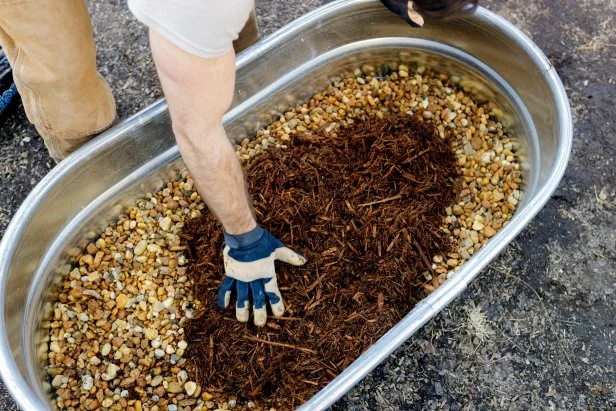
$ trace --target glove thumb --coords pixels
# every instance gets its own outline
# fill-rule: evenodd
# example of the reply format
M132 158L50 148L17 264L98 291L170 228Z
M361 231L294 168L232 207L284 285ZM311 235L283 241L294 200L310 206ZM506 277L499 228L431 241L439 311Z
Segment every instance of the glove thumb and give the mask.
M279 260L292 265L296 266L300 266L306 263L306 258L302 255L292 250L287 247L282 247L277 249L276 250L275 255L275 259Z

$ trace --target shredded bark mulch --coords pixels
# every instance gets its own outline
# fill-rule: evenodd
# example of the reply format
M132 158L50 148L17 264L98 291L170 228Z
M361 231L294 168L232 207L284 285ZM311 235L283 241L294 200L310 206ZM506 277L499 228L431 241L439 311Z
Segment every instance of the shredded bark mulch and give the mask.
M337 137L318 135L297 136L287 149L269 149L247 167L247 179L258 221L292 249L304 253L309 261L300 268L277 264L278 281L287 309L283 318L269 317L267 325L262 329L235 321L234 306L222 311L216 305L216 293L224 272L221 259L222 231L214 216L209 213L187 224L185 231L191 261L188 272L195 283L195 292L204 307L187 328L190 345L187 354L204 389L234 393L239 397L286 409L298 406L330 381L395 324L423 297L424 271L430 271L432 255L448 253L450 245L442 230L445 208L455 202L458 173L448 139L441 139L433 126L407 115L357 123L339 131Z

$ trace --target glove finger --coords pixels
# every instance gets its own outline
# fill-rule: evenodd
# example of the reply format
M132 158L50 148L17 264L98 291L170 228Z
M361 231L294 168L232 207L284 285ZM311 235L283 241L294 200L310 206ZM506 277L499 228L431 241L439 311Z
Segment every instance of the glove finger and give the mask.
M249 287L248 283L241 281L237 281L236 288L237 292L236 311L236 318L241 322L247 322L249 318L250 301L248 301L249 297Z
M276 276L271 278L265 279L263 280L265 293L269 301L272 312L274 316L279 317L284 314L284 304L277 284L277 280Z
M306 258L301 254L294 251L287 247L283 247L276 249L275 255L276 259L295 266L300 266L306 263Z
M239 307L239 306L236 302L236 317L239 322L244 322L242 323L248 322L249 318L250 308L250 302L246 301L244 305L244 307Z
M265 325L267 317L267 313L265 303L265 295L264 286L262 280L256 280L250 282L251 291L252 291L253 308L254 322L256 326L261 326Z
M264 307L260 309L253 309L254 321L254 323L257 327L261 327L265 325L267 320L267 311L265 307Z
M218 306L223 309L228 307L230 302L232 288L236 280L232 278L225 276L220 287L218 295Z

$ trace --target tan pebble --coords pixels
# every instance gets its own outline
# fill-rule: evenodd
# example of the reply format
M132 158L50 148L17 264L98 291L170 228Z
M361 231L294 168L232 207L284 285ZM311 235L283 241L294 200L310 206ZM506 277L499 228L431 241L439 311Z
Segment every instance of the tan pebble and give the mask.
M122 293L116 297L116 303L117 307L121 309L125 307L129 300L129 297L126 295Z
M163 381L163 376L161 375L157 375L151 380L150 385L153 387L159 386Z
M88 401L86 401L86 409L91 410L96 410L100 408L99 403L97 399L92 399Z
M483 232L484 236L488 238L490 238L496 234L496 230L495 230L490 226L486 226Z
M134 254L138 256L141 256L146 250L148 243L146 240L140 240L134 248Z
M144 334L147 339L152 340L156 339L156 337L158 337L159 332L155 329L150 328L146 329L145 328Z
M62 386L63 382L63 376L61 375L56 375L53 379L51 385L52 383L52 387L57 388Z
M107 367L106 372L101 375L101 378L105 381L109 381L113 380L116 376L118 371L121 368L111 362Z
M87 253L92 255L96 254L97 251L99 251L95 244L91 243L90 242L86 248Z
M101 405L106 408L108 408L112 406L113 404L113 399L111 398L106 398L106 399L102 401Z
M473 137L471 140L471 145L474 150L478 150L482 148L483 144L483 142L481 138L479 137Z
M174 200L170 200L167 204L167 206L170 210L174 211L175 210L179 207L179 203L178 202Z
M503 200L505 197L503 193L502 193L498 190L494 190L492 200L496 202Z
M179 382L173 381L168 384L167 391L171 393L179 393L183 391L183 387L182 386Z
M207 392L203 392L201 396L202 399L206 401L209 401L213 399L214 397L213 395Z
M52 352L59 353L61 352L61 348L58 342L56 341L52 341L50 344L50 349Z
M473 222L472 229L478 231L479 231L483 230L484 226L485 225L481 222L476 220L476 221Z

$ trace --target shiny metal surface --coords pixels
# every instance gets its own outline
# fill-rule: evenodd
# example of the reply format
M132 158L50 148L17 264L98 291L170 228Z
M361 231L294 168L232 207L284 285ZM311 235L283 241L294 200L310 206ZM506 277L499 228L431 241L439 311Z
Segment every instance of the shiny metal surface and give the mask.
M237 89L233 107L225 117L225 128L236 141L248 136L258 127L325 86L330 79L365 63L404 62L429 66L459 77L461 84L498 103L511 129L515 131L525 169L524 194L514 218L453 276L412 311L332 382L300 408L307 410L325 409L339 398L465 289L467 285L535 215L546 202L563 175L571 148L572 124L567 98L559 78L541 51L517 29L499 17L481 8L474 15L443 22L427 21L423 30L412 29L374 0L341 0L314 11L238 55ZM46 334L38 326L49 313L50 291L66 270L63 257L68 248L79 244L111 221L121 208L161 186L165 180L183 167L172 134L165 101L160 101L115 127L71 156L47 175L28 197L15 215L0 244L0 374L19 405L26 410L44 410L50 407L46 389L50 388L41 366L47 350Z

